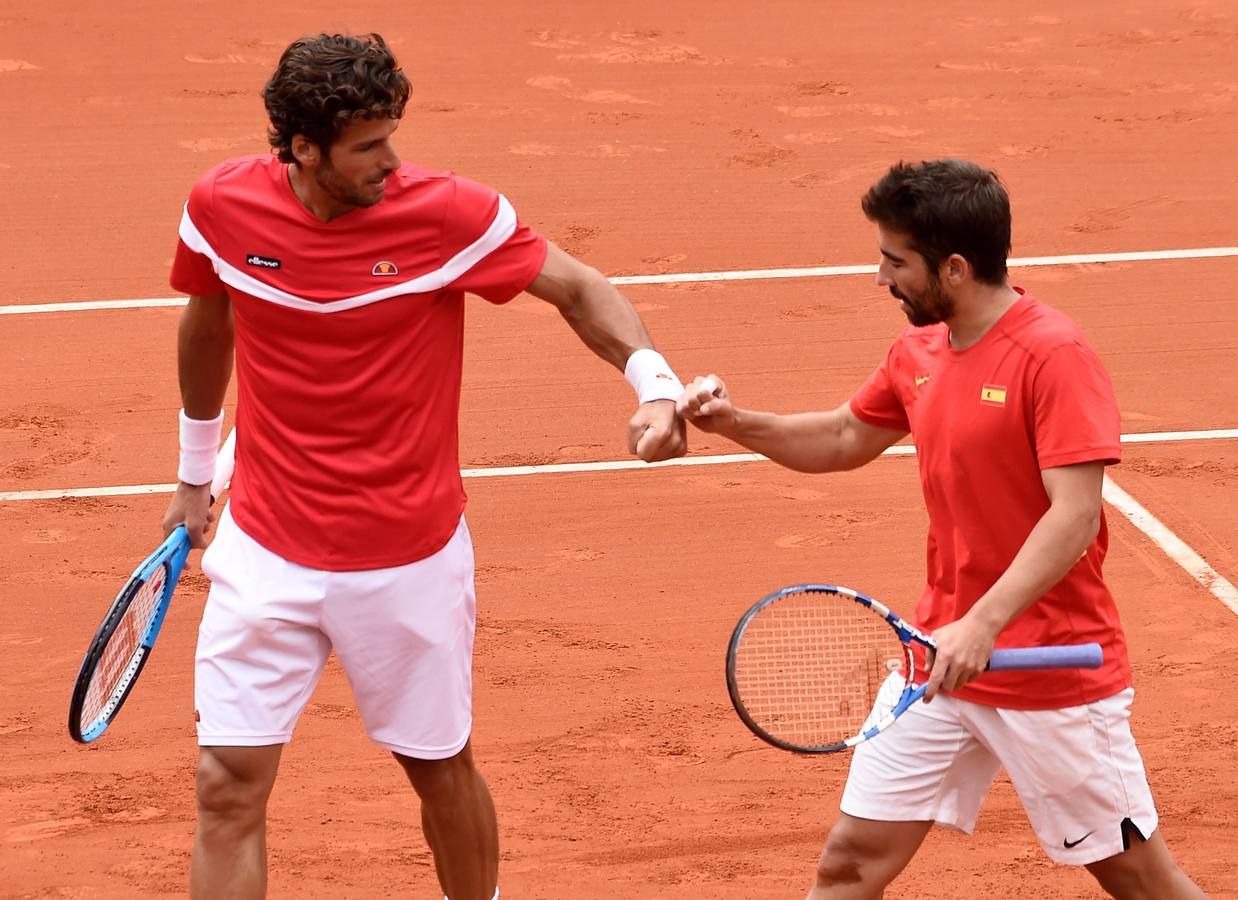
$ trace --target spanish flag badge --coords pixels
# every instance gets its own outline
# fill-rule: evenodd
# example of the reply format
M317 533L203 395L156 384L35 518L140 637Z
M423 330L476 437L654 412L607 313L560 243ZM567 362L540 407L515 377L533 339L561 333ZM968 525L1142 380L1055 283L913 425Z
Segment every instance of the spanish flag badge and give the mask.
M981 402L991 405L998 406L1005 406L1007 395L1007 386L990 384L983 384L980 396Z

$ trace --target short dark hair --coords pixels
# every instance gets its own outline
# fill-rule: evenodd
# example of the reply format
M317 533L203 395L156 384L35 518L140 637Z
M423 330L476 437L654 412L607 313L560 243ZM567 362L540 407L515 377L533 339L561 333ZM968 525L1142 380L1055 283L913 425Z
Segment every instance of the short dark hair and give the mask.
M263 97L270 121L268 140L282 162L293 162L292 137L301 133L327 154L343 128L355 119L401 118L411 90L410 84L382 37L375 32L357 37L326 33L295 40L282 54L274 73L264 88Z
M864 195L861 204L867 218L887 229L908 236L912 247L923 256L931 272L936 273L940 264L954 253L968 260L978 281L990 284L1004 284L1011 243L1011 217L1008 193L996 173L969 161L946 159L912 164L901 162L895 165Z

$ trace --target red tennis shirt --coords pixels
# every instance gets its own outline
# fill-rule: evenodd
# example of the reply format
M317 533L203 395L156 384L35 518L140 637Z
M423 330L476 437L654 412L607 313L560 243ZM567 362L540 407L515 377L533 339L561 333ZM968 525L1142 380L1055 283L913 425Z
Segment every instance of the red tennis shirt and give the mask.
M1050 503L1040 475L1042 469L1095 461L1117 463L1121 454L1119 413L1112 385L1102 364L1073 321L1016 288L1022 296L977 343L961 351L951 348L946 324L906 329L849 404L857 417L872 425L912 432L928 516L927 584L914 613L917 626L928 633L962 617L1007 568ZM1093 702L1131 685L1126 645L1115 602L1101 575L1108 544L1107 524L1103 512L1099 532L1081 559L1060 582L1007 626L997 640L998 648L1100 642L1105 658L1101 669L988 673L953 694L962 699L997 707L1025 709L1059 708Z
M182 218L171 283L177 291L197 295L228 292L235 318L238 397L236 461L230 504L236 523L259 543L288 560L318 569L345 571L404 565L435 553L450 539L466 503L458 460L458 415L461 383L465 291L502 304L522 292L540 272L547 250L545 239L519 223L509 201L491 189L462 178L404 165L388 179L384 200L323 223L293 195L286 165L269 155L230 159L206 173L192 190Z

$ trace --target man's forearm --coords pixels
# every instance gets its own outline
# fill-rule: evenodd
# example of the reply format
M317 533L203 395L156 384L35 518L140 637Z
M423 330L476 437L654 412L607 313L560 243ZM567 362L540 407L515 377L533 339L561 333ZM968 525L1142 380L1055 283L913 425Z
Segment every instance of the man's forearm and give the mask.
M565 320L590 350L622 372L629 357L637 349L652 347L652 341L640 317L626 297L603 277L598 275L577 288L573 295L573 302L560 310Z
M810 473L828 472L846 468L841 431L836 412L814 412L790 414L780 414L737 409L734 426L718 432L723 436L790 469Z

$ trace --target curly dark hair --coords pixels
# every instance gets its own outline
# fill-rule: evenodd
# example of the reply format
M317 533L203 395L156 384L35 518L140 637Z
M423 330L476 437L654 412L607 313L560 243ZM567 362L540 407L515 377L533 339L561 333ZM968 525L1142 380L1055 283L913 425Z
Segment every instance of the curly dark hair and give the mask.
M291 146L294 135L303 134L326 154L345 126L355 119L401 118L411 90L410 84L382 37L375 32L358 37L326 33L296 40L284 51L273 75L264 88L263 97L270 121L268 140L282 162L294 162Z
M862 198L861 206L868 219L892 231L909 236L912 247L924 257L930 271L936 272L943 261L956 253L968 260L978 281L998 285L1004 283L1007 275L1007 259L1011 242L1011 214L1008 194L997 174L974 163L954 158L912 164L901 162L893 166Z

